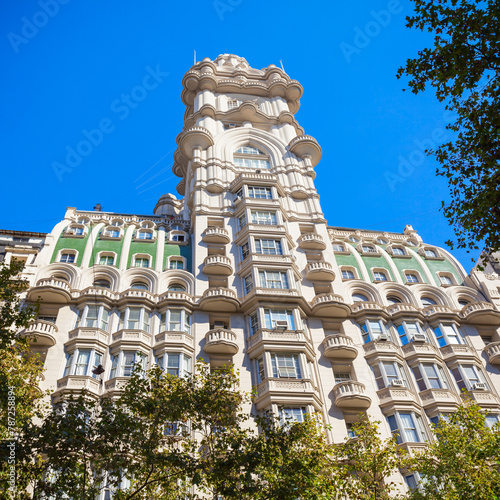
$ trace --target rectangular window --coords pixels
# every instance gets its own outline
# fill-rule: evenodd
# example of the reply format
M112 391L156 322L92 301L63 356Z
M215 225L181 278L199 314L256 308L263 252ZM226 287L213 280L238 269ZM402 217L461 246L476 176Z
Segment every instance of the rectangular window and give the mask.
M249 188L248 186L249 196L250 198L261 199L272 199L272 192L270 187L256 187L250 186Z
M265 327L269 329L273 329L280 325L276 323L279 321L287 322L287 330L295 330L295 326L293 316L293 312L290 310L281 310L267 309L267 307L264 311L265 321Z
M245 226L247 222L246 221L246 215L244 214L239 217L238 218L238 227L240 230Z
M333 244L333 248L334 252L344 252L345 250L345 249L344 245L340 244Z
M422 442L426 441L426 436L422 421L419 415L412 412L396 412L395 414L387 417L388 422L392 433L397 436L397 443L399 444L405 442Z
M287 274L286 272L274 271L259 271L259 276L260 286L263 288L289 289Z
M139 308L130 308L128 312L129 312L127 325L126 328L129 329L140 329L140 323L141 309Z
M287 425L294 423L300 423L304 422L305 418L306 412L305 408L279 408L279 418L283 425Z
M100 365L102 365L103 354L98 352L95 352L94 356L94 360L92 368L92 372L93 371ZM100 378L100 375L95 373L92 373L92 377L98 379Z
M63 375L63 377L65 377L70 374L70 370L74 355L74 353L73 352L66 355L66 363Z
M274 378L286 378L301 379L302 377L300 367L299 359L298 355L276 354L271 354L271 360L273 375Z
M249 320L250 332L252 335L256 333L258 331L259 327L258 315L256 311L249 316Z
M267 211L251 210L251 219L253 224L268 225L276 225L277 221L276 212L272 211Z
M241 250L242 260L245 260L248 256L250 252L248 243L244 243L241 247Z
M86 376L87 374L90 358L91 350L79 350L75 365L75 375Z
M85 327L96 328L98 320L99 306L91 305L92 306L88 306L85 324L84 325Z
M351 376L350 373L344 373L338 372L340 373L335 372L334 375L335 382L336 384L349 381L351 380Z
M252 276L251 274L245 277L244 278L244 283L245 293L248 294L253 288L253 281Z
M183 377L191 375L191 357L187 356L182 353L172 353L168 352L163 356L157 358L157 363L159 367L166 371L170 375Z
M101 255L100 257L99 264L102 265L114 265L114 256L106 255Z
M265 376L264 366L264 362L262 357L261 357L256 360L257 382L260 383L264 380Z
M459 331L454 324L441 324L434 329L435 336L438 343L440 347L452 344L463 344L463 340Z
M256 253L260 254L275 255L282 255L282 248L281 241L277 240L265 239L256 239L255 241Z
M190 333L190 316L184 310L180 309L170 309L163 312L160 316L160 331L183 331L186 333Z
M75 254L71 253L63 253L60 258L60 262L67 263L74 263L75 261Z
M451 370L455 378L460 389L473 390L480 387L488 391L488 386L485 381L482 371L474 365L459 365L459 366Z

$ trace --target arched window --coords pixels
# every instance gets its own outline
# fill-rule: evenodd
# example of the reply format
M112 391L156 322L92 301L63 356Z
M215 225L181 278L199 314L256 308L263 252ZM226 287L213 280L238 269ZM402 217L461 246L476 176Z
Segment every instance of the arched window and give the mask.
M458 301L459 305L464 306L466 306L470 304L470 301L469 301L465 299L459 299Z
M179 291L184 292L186 291L186 287L183 285L178 283L174 283L170 285L169 284L168 291Z
M137 232L137 239L144 240L152 240L153 238L153 234L151 230L142 230Z
M390 295L388 296L387 297L387 301L391 304L395 304L400 303L402 302L400 298L394 295Z
M421 301L424 306L435 305L438 303L432 298L427 296L425 296L421 298Z
M240 167L256 169L270 169L270 163L268 155L257 148L249 145L238 148L235 152L233 156L234 164L236 167Z
M133 281L130 288L134 289L143 290L149 290L149 286L145 283L141 281Z
M94 281L93 286L98 287L110 289L111 288L111 284L108 280L104 279L98 279Z
M358 293L352 295L353 302L357 302L368 301L368 299L365 295Z

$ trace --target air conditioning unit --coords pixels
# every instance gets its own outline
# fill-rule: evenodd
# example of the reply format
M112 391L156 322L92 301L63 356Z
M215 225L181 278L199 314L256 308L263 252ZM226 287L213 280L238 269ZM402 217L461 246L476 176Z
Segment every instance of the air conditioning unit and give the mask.
M395 379L391 381L391 386L398 387L403 387L404 385L404 381L401 379Z
M425 334L414 334L412 340L415 342L426 342L427 340L427 339Z
M279 320L281 321L275 321L274 326L275 329L287 330L288 328L288 322L283 320Z
M377 339L379 341L388 341L389 339L387 334L380 334Z
M486 383L476 382L475 384L474 382L473 389L476 390L487 390L487 388Z
M215 321L214 324L214 329L220 328L224 329L225 327L225 323L222 321Z

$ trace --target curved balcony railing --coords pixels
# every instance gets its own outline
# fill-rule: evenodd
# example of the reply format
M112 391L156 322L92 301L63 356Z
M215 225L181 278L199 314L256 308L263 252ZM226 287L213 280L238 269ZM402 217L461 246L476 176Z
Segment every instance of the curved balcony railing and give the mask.
M228 354L233 355L237 353L239 349L236 340L236 334L230 330L226 329L212 329L214 330L209 330L205 336L205 342L204 351L210 354Z
M335 359L353 360L358 356L358 351L350 337L345 335L337 334L339 335L329 335L323 340L324 352L324 356L328 358Z
M214 287L206 290L198 303L203 310L232 312L236 311L239 306L239 302L234 291L230 289L222 287Z
M205 274L220 275L228 276L233 273L233 269L231 261L228 257L221 255L212 255L205 258L203 267L203 271Z
M500 365L500 342L489 343L484 349L484 352L487 354L489 363L493 365Z
M326 249L326 244L323 238L320 234L311 233L309 234L304 234L299 237L298 242L300 248L309 249L315 249L322 250Z
M312 262L307 265L306 270L306 278L312 281L316 280L323 281L333 281L335 277L332 265L327 262Z
M371 403L370 397L365 394L365 385L356 381L347 381L336 384L333 389L335 400L335 406L342 408L362 409L366 409L370 407Z
M56 334L58 330L57 326L51 322L41 320L37 320L30 324L22 334L23 336L34 337L36 338L36 345L51 346L56 345Z
M209 243L219 243L226 244L230 242L230 238L229 233L225 228L215 226L211 226L206 228L202 235L202 241Z
M38 280L35 287L30 288L28 291L27 297L29 301L36 301L39 297L43 302L64 303L71 299L71 290L69 284L65 281L55 278L45 278Z

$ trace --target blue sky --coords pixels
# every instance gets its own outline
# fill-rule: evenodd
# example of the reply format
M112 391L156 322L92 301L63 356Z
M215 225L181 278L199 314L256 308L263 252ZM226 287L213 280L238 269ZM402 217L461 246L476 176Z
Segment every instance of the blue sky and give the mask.
M305 132L316 137L323 149L323 159L317 167L316 184L329 225L400 232L411 223L427 243L443 246L453 233L438 208L448 195L446 180L435 176L436 162L421 152L446 137L447 114L431 92L418 96L402 91L406 82L396 79L397 68L431 42L428 35L405 28L405 16L412 12L410 0L383 0L339 2L313 1L208 0L167 2L163 0L88 2L73 0L10 1L2 4L0 55L5 76L0 81L2 120L0 124L2 175L1 192L4 208L0 214L0 228L48 232L63 216L67 205L86 210L101 202L105 211L149 214L162 193L175 192L178 180L171 171L176 136L182 129L184 109L180 99L182 77L192 64L194 49L199 60L227 52L244 56L253 68L283 63L286 72L305 87L297 117ZM79 160L74 158L71 170L60 169L70 150L75 148L89 134L95 143ZM455 251L457 258L469 271L473 255ZM147 81L148 90L133 90Z

